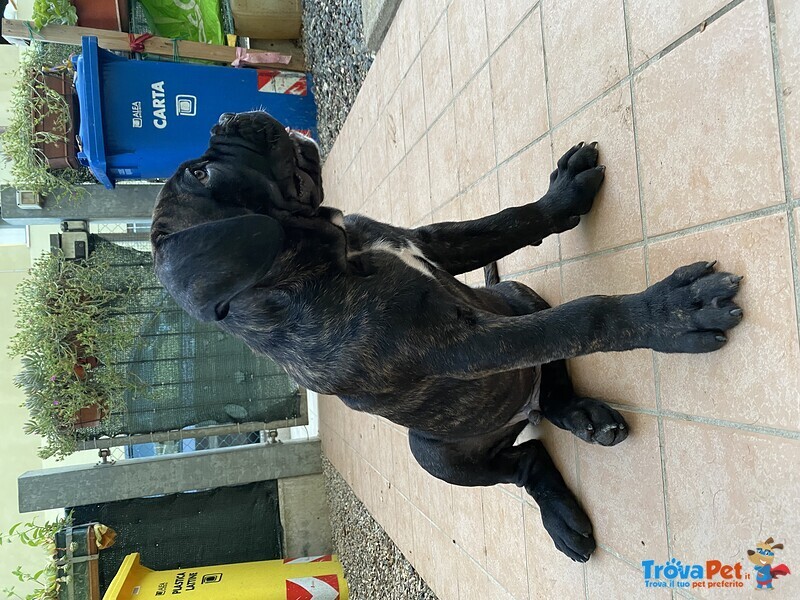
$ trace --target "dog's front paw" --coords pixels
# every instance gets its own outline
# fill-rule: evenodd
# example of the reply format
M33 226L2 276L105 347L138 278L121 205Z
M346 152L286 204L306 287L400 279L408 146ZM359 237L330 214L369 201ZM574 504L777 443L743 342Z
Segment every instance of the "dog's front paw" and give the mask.
M702 353L720 349L728 341L725 332L740 324L744 311L732 300L739 290L742 277L730 273L713 271L716 261L696 263L679 268L670 276L649 288L642 294L646 308L646 314L641 316L649 322L643 324L646 331L644 346L660 352L681 353Z
M580 221L580 216L588 213L604 179L605 167L597 165L598 156L597 141L587 145L582 142L565 153L557 162L557 169L551 173L549 190L540 203L552 223L553 233L560 233L576 227Z
M557 549L573 560L579 562L586 562L597 546L593 536L591 522L589 518L573 496L565 495L549 496L537 499L544 528L552 538Z
M625 440L629 433L628 425L620 413L603 402L590 398L580 398L564 405L559 405L557 409L549 409L542 414L556 426L571 432L584 441L605 446L613 446Z

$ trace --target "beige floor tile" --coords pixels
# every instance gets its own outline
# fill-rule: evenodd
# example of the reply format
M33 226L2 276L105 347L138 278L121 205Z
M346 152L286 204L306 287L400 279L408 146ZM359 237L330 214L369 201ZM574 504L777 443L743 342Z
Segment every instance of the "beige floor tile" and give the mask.
M441 206L433 212L431 222L433 223L456 222L461 221L461 213L460 202L456 199L454 199Z
M579 226L561 235L561 258L569 258L642 240L642 230L633 129L633 121L629 85L616 90L569 121L553 133L554 158L556 162L564 152L580 141L590 142L599 141L599 162L607 166L606 175L599 193L590 212L581 218Z
M785 123L791 181L792 198L796 199L800 198L800 43L800 4L794 0L775 0L775 16L783 99L785 115Z
M454 109L450 106L438 121L431 128L428 134L428 142L430 177L431 203L433 207L438 207L453 198L459 192L458 171L459 165L454 113Z
M487 5L488 9L486 13L488 40L490 53L494 51L512 32L519 24L522 19L528 14L536 3L535 0L488 0ZM527 56L521 53L521 57Z
M391 222L392 217L391 210L391 197L389 191L388 180L384 180L367 200L359 212L365 214L371 218L381 222Z
M568 487L572 490L574 494L579 495L579 488L576 467L576 438L572 433L559 429L544 419L540 424L541 440ZM522 497L526 502L535 505L535 500L525 492Z
M459 600L474 600L480 598L493 598L490 594L490 582L488 576L481 566L472 561L468 554L462 551L457 555L458 565Z
M475 185L460 196L462 220L468 220L477 219L486 216L494 214L499 211L499 202L497 178L496 174L492 173L480 181Z
M489 580L489 592L486 598L490 598L493 600L527 600L529 596L514 596L497 581L490 577ZM528 593L526 589L524 593Z
M528 598L528 590L525 551L525 534L523 516L523 503L495 487L483 488L483 503L485 538L487 553L486 569L514 598Z
M648 236L664 233L784 202L770 42L765 4L757 0L747 0L635 77L635 106L640 164Z
M670 598L672 593L668 590L656 589L646 589L642 572L599 548L586 565L587 598L591 600L650 598L661 600Z
M408 497L410 496L410 489L409 460L414 460L411 456L408 441L407 434L393 429L390 434L390 438L392 447L393 469L393 482L396 488L402 493Z
M553 167L550 140L545 137L509 161L498 167L499 195L501 209L537 201L546 194L549 186L549 176ZM502 275L513 274L557 261L559 257L559 236L553 235L546 238L542 244L536 247L530 246L521 249L500 261L500 270Z
M552 306L556 306L561 303L561 275L559 266L555 265L545 269L514 277L515 280L529 287Z
M401 63L398 51L399 42L398 27L390 26L382 43L380 48L376 54L375 60L370 70L374 71L380 82L384 95L392 95L401 82L400 68ZM408 63L404 61L403 66L404 72ZM348 121L353 113L351 108L351 112L348 116Z
M458 549L452 541L445 536L443 532L437 530L432 542L437 558L432 587L439 600L459 600L458 559L460 555Z
M420 23L420 42L424 44L430 34L436 25L445 9L447 4L447 0L412 0L418 3L418 11Z
M497 213L499 209L499 204L496 173L491 173L457 198L461 207L461 219L465 221L477 219ZM466 284L471 285L483 286L485 281L482 268L466 273Z
M406 186L410 212L410 223L415 224L431 211L428 146L426 138L422 138L408 153L406 160L407 177Z
M368 471L368 483L371 492L370 499L370 504L366 505L370 513L383 528L387 529L386 523L387 519L386 511L388 500L388 481L379 473L377 469L371 467Z
M388 141L387 120L382 117L378 124L374 127L370 135L366 140L360 154L362 185L362 201L368 198L385 178L389 171L388 164Z
M498 163L504 160L543 134L548 130L548 122L541 26L541 14L538 9L528 16L506 42L497 51L490 61L495 137ZM520 68L520 61L524 56L524 68Z
M392 438L393 428L389 422L381 418L377 418L377 446L374 466L384 478L391 480L394 478L394 464Z
M524 508L527 566L529 585L529 595L532 600L546 600L550 599L569 600L584 600L584 577L582 565L572 561L555 548L553 541L542 525L539 510L527 504Z
M798 346L794 293L786 214L751 220L653 245L649 250L650 278L654 282L668 276L676 267L701 260L719 260L718 268L745 276L737 301L745 311L745 318L741 325L730 332L728 345L720 351L701 355L675 355L657 354L662 407L669 410L792 430L800 430L800 404L797 391L800 387L800 353Z
M624 416L630 427L630 435L625 441L611 448L577 442L581 487L579 497L592 520L597 541L637 565L642 560L653 559L659 561L668 560L661 464L657 420L653 416L626 412Z
M338 204L338 208L347 213L356 211L362 205L365 195L363 190L362 171L361 163L362 161L362 156L357 156L343 176L339 188L341 192Z
M424 579L429 586L433 586L434 574L436 567L437 558L434 554L432 540L435 534L435 526L423 513L416 509L412 509L412 521L414 544L414 566L419 575Z
M408 88L408 78L394 95L387 105L384 113L381 117L386 147L386 159L383 171L375 175L382 181L390 170L394 168L405 155L407 146L404 140L407 136L406 127L413 127L413 117L404 115L404 108L406 101L405 93Z
M424 94L424 109L427 125L431 126L436 119L453 98L453 93L450 60L450 55L447 26L447 15L445 14L432 32L428 41L421 52Z
M627 9L632 57L635 66L652 57L727 4L727 0L698 0L691 2L653 2L649 0L627 0Z
M800 522L797 518L797 508L800 497L800 475L796 467L800 460L800 443L796 441L668 419L665 423L665 458L667 474L669 515L673 554L687 561L720 560L732 564L740 560L746 573L753 573L745 551L753 548L756 542L771 537L786 544L786 554L775 552L781 563L796 555L787 543L800 537ZM775 587L784 598L800 598L800 580L792 575L776 580ZM744 593L739 589L726 590L715 589L696 595L711 598L740 598ZM753 580L744 582L747 589L755 586Z
M492 102L488 67L484 67L456 99L455 104L455 113L459 162L459 180L461 190L465 189L496 165L492 116Z
M399 493L395 493L395 507L396 529L392 539L403 554L410 561L415 561L416 557L414 545L414 527L416 516L419 512L406 497Z
M655 383L652 354L650 350L635 350L623 353L599 353L578 357L569 361L569 368L577 393L583 395L620 403L655 408ZM589 295L611 295L641 292L646 288L643 248L633 248L624 251L607 254L567 264L562 267L564 302Z
M412 148L427 129L424 106L422 61L419 56L412 64L408 73L400 88L402 95L405 148Z
M397 29L398 56L400 63L400 74L401 80L419 52L421 47L420 40L421 33L420 31L419 4L411 0L400 4L390 27Z
M484 522L482 502L482 488L476 487L470 487L452 486L453 515L453 538L463 551L470 555L474 561L483 566L486 562L486 549L484 531Z
M397 165L397 166L387 177L389 193L391 198L392 206L392 217L391 224L402 227L407 227L411 225L411 213L407 182L406 178L407 168L407 157Z
M455 522L453 510L452 490L453 486L428 474L425 470L420 467L412 457L409 463L409 484L411 488L409 497L413 504L441 529L451 535Z
M453 90L457 93L488 58L488 50L484 0L453 0L448 7L447 15L450 55L452 72Z
M542 13L552 118L555 125L628 74L623 6L621 0L599 0L588 6L580 0L542 0Z

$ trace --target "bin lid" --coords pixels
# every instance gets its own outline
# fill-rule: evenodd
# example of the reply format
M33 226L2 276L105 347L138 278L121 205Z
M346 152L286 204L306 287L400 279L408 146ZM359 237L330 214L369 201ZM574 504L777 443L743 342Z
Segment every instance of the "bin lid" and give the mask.
M102 58L100 53L97 36L82 36L82 54L75 59L76 75L74 84L78 95L80 119L79 134L81 149L77 155L83 164L87 164L94 176L107 188L113 188L114 184L108 174L104 138L100 84Z
M133 590L141 581L146 574L153 571L145 567L140 564L140 555L138 552L127 555L123 561L111 583L108 587L103 597L103 600L116 600L119 598L129 598Z

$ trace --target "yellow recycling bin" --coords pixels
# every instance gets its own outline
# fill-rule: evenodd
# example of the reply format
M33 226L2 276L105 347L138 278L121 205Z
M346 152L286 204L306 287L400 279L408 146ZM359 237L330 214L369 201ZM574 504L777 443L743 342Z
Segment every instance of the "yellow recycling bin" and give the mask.
M349 595L341 564L334 555L232 564L165 571L154 571L141 565L139 552L126 557L104 596L102 600L146 600L170 597L183 600L347 600Z

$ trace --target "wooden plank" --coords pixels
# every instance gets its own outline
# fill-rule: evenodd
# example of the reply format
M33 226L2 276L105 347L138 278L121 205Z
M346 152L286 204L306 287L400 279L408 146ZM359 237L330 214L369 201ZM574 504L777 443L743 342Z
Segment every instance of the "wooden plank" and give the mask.
M89 35L97 37L99 46L108 50L119 51L130 51L130 44L128 34L123 32L73 26L57 25L47 25L37 32L29 21L3 19L2 26L3 36L13 38L74 45L80 45L82 36ZM179 40L177 43L178 55L182 58L200 59L229 64L236 59L236 49L232 47ZM174 55L173 40L161 37L153 37L144 42L145 53L170 57ZM305 72L305 61L302 52L296 50L291 53L292 59L288 65L276 63L265 63L261 66L291 71ZM290 49L287 44L286 49Z

